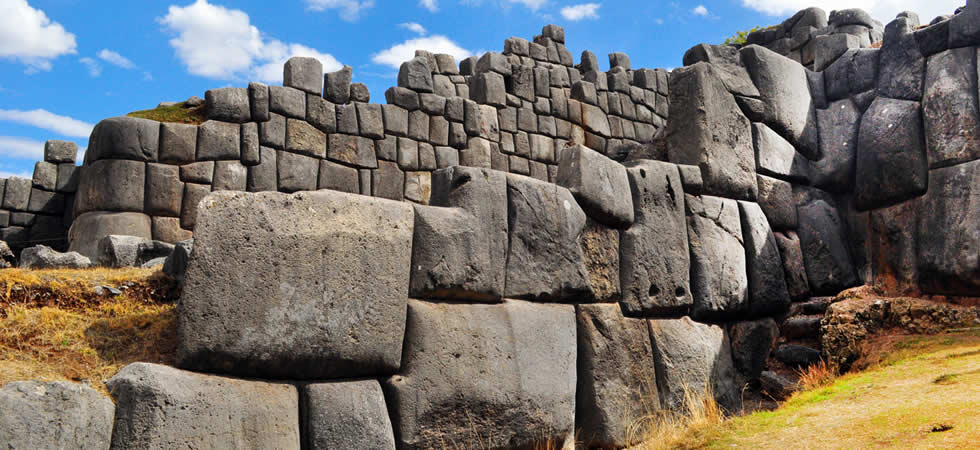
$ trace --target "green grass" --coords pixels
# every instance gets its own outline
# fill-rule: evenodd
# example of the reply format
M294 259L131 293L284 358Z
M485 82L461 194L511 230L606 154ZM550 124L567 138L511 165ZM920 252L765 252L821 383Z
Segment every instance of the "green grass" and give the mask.
M126 116L171 123L200 124L207 120L203 105L191 108L186 107L186 103L182 102L172 106L159 107L154 109L131 112Z

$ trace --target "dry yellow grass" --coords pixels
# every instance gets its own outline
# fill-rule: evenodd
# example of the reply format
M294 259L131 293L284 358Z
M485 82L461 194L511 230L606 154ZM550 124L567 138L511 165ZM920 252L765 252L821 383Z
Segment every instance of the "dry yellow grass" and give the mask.
M685 406L681 412L660 411L656 414L652 414L634 423L628 441L641 443L631 448L638 450L655 450L699 448L710 431L725 422L725 414L722 407L715 402L714 395L709 391L701 392L685 388Z
M798 384L802 390L810 390L822 387L827 385L834 381L838 376L837 371L827 365L825 361L821 360L820 362L804 369L798 369L797 373L799 376Z

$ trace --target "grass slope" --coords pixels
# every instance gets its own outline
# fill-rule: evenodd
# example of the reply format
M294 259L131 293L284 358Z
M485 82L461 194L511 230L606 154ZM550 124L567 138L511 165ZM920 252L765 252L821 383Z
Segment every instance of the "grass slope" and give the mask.
M159 107L152 109L132 112L126 115L132 117L153 120L161 122L191 124L201 124L207 120L204 109L204 105L188 108L184 102L175 105Z

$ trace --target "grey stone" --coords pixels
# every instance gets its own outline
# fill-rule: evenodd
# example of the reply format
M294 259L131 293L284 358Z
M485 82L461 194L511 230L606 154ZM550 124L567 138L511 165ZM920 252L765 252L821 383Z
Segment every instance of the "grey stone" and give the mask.
M915 37L912 33L915 27L909 19L900 18L890 22L886 28L886 37L881 48L879 75L877 88L880 96L900 99L918 101L922 99L925 65L925 61Z
M385 93L387 103L396 105L411 111L419 109L419 97L417 93L407 88L401 86L389 88Z
M108 449L111 441L115 407L110 400L86 384L58 382L18 381L8 383L0 392L0 408L5 412L0 418L0 440L10 449L46 449L65 448Z
M686 51L683 57L683 66L689 66L701 62L717 64L728 64L737 65L739 62L738 48L730 45L721 45L699 44ZM640 85L646 89L656 89L656 85L651 87ZM647 69L641 69L634 74L638 74Z
M418 142L405 138L398 138L397 152L398 156L397 160L400 168L404 170L418 170Z
M844 224L837 210L823 200L815 200L798 207L800 226L798 231L808 281L812 293L819 295L836 295L841 291L857 284L858 280L844 234Z
M471 98L478 103L500 107L506 106L506 95L507 91L502 74L491 72L484 72L469 78L468 84Z
M809 162L803 155L797 152L791 144L762 123L752 123L753 139L757 164L757 169L759 173L796 182L809 182Z
M405 171L405 188L404 193L405 199L423 205L428 204L431 193L431 173L426 171Z
M676 70L670 80L674 101L666 133L670 161L678 164L695 165L701 168L706 193L741 199L754 200L757 194L750 122L740 111L736 103L710 65L700 63L692 66Z
M75 209L75 215L90 211L129 211L142 212L144 207L145 171L146 163L136 161L116 160L100 160L83 167L76 196ZM11 194L12 178L8 180L7 195ZM111 184L105 181L112 180Z
M397 136L406 136L408 132L408 111L401 107L391 104L381 105L385 134Z
M420 101L420 107L423 112L432 115L443 115L447 98L436 94L424 93L419 95Z
M63 193L74 193L77 189L80 172L80 168L73 162L67 163L59 163L57 169L57 176L56 191Z
M240 160L240 149L241 143L240 132L241 128L239 124L210 120L198 126L197 149L197 160Z
M174 245L160 241L151 240L136 236L108 235L98 241L99 254L97 261L99 265L116 268L125 267L139 267L150 260L168 257L174 250Z
M360 449L395 450L395 442L392 428L381 387L377 380L363 380L308 384L300 387L304 441L306 448L315 449Z
M44 161L39 161L35 163L32 180L33 186L39 188L50 191L55 191L57 184L57 177L58 167L56 164Z
M300 90L283 86L269 86L270 100L270 112L280 114L290 118L305 119L306 109L306 94Z
M398 77L398 86L410 89L417 92L433 92L433 87L432 70L426 58L417 56L411 60L405 62L401 65Z
M328 189L355 194L360 193L360 187L359 174L357 169L326 160L320 161L317 189Z
M808 280L806 274L800 241L798 235L792 231L786 232L778 232L774 233L779 251L783 264L784 273L787 286L790 297L793 301L799 301L809 298L810 293Z
M430 117L429 124L429 141L436 145L448 145L449 143L450 123L441 115L435 115Z
M457 75L459 74L459 70L454 57L448 54L436 54L435 57L437 63L438 71L444 74Z
M192 238L192 233L180 227L180 217L153 217L151 221L152 239L155 240L173 244Z
M703 188L703 181L699 167L690 165L676 165L679 173L684 193L695 195L701 195Z
M819 126L821 159L810 162L810 177L816 187L833 192L848 192L853 189L858 143L858 134L861 121L861 112L850 98L831 103L826 110L818 110L817 115Z
M791 368L804 368L810 366L819 362L821 358L820 351L806 346L791 344L787 344L779 346L774 353L774 357Z
M184 190L184 195L182 200L181 221L181 227L188 229L195 229L197 215L201 201L211 192L211 186L192 183L185 183Z
M352 68L346 65L336 72L331 72L324 74L323 91L323 97L328 101L335 104L347 104L350 100L350 88L352 77Z
M340 133L352 135L358 135L360 131L356 108L356 104L347 104L345 105L338 105L335 107L337 114L337 131Z
M151 163L146 168L145 204L144 209L149 215L177 217L180 213L183 190L183 183L180 179L180 167L168 165Z
M856 162L855 206L861 211L893 205L926 193L928 186L928 165L919 102L896 100L878 96L861 120Z
M283 82L284 86L295 88L312 94L319 95L322 93L323 81L323 65L317 58L307 57L293 56L284 65L284 74Z
M260 164L249 167L246 182L246 190L250 192L271 191L276 191L278 188L278 163L277 150L263 146L260 149Z
M159 161L167 163L182 164L192 162L196 159L197 138L198 132L197 126L193 125L169 123L162 123L159 132L160 137L159 150Z
M437 167L440 169L451 167L459 164L459 155L457 150L451 147L439 146L434 148Z
M555 163L555 150L554 139L540 134L533 134L529 136L530 140L530 155L533 160L545 163Z
M980 5L974 0L968 0L966 6L949 20L949 48L963 47L980 44Z
M525 39L517 37L511 37L506 40L504 54L514 54L520 56L529 56L529 48L530 42Z
M177 242L174 247L173 252L167 257L162 269L162 271L177 281L182 283L186 274L187 267L190 261L191 254L193 247L193 239L189 239L183 241Z
M358 121L360 125L360 133L362 136L374 139L383 139L385 135L384 128L381 105L364 103L356 103Z
M529 101L535 101L534 73L533 68L527 66L515 65L511 67L511 72L507 81L507 92L512 93L521 99Z
M761 207L756 203L740 201L738 205L745 250L746 272L748 280L748 315L754 318L783 314L788 310L791 301L784 275L782 262L775 238Z
M509 222L509 247L507 260L505 296L509 298L551 299L555 300L573 298L589 292L588 274L584 264L584 257L578 241L586 224L586 216L567 189L520 175L508 174L507 178Z
M482 442L489 447L529 447L545 441L571 442L574 427L576 348L574 309L569 305L543 305L511 300L495 305L439 304L410 300L409 304L408 331L405 339L404 370L384 383L399 448L414 449L439 447L446 442Z
M333 133L337 131L337 114L335 105L324 99L311 94L307 96L307 108L306 121L324 133Z
M119 159L128 159L140 161L157 161L160 140L159 136L161 124L154 121L129 117L114 117L99 122L93 129L84 158L85 163L90 163L102 159L114 158Z
M976 133L968 131L980 129L980 110L978 110L977 51L972 48L958 48L939 53L928 58L922 107L929 168L935 169L980 158L980 138Z
M151 221L149 216L139 213L92 212L79 215L73 222L68 234L70 244L69 251L76 252L90 258L98 258L98 243L103 237L114 234L138 236L148 239L152 237Z
M286 118L280 114L270 113L270 120L259 124L260 142L261 145L277 149L281 149L285 148L286 123Z
M38 245L23 250L20 255L20 268L25 269L51 269L60 268L77 269L91 267L92 263L90 259L75 251L64 253L58 252L47 246L43 245Z
M272 193L246 194L225 192L212 194L200 210L195 235L194 251L181 300L177 359L180 367L253 376L312 379L385 375L395 372L400 364L412 247L413 214L411 205L325 190L291 195ZM265 263L271 256L277 263L274 269L264 269L265 276L241 278L240 274L255 273L247 265ZM233 328L226 327L227 322L241 324Z
M258 125L255 123L244 123L241 128L241 162L248 166L253 166L261 163L260 142L258 131Z
M180 181L191 182L201 184L211 184L213 179L215 161L204 161L180 166Z
M944 19L937 22L936 21L928 26L917 29L913 33L922 55L927 57L945 50L948 48L949 32L949 19ZM941 20L941 17L936 18Z
M625 448L639 443L646 430L633 430L640 420L653 414L661 408L648 325L644 320L624 318L617 304L576 305L578 348L578 386L576 400L576 426L578 430L578 438L591 448Z
M389 134L385 139L375 141L376 154L379 159L389 161L397 161L397 143L398 137Z
M404 198L404 173L395 162L383 161L378 161L378 169L374 172L372 180L372 194L376 197L400 201Z
M620 67L626 70L630 70L631 68L629 56L624 53L610 53L609 56L609 60L610 68Z
M511 71L511 65L506 56L495 52L485 52L479 59L476 64L474 76L478 76L487 72L495 72L501 75L510 75Z
M12 226L30 227L33 225L37 215L32 213L22 212L13 212L9 214L9 221Z
M321 159L326 156L327 148L327 139L325 134L305 121L293 119L287 119L286 130L286 150Z
M248 89L244 88L235 88L230 87L208 90L205 94L205 105L206 115L209 120L215 120L236 123L243 123L251 120L251 113L249 99Z
M694 298L692 315L700 320L713 320L746 312L748 305L748 282L746 270L746 255L737 202L732 200L706 196L698 197L687 195L685 199L691 256L691 287Z
M558 173L557 184L569 189L587 214L600 223L617 228L628 228L633 222L634 213L632 199L621 195L630 188L625 168L620 164L598 153L580 145L567 148L561 153L558 163ZM532 144L532 155L534 149Z
M736 375L728 337L724 329L718 326L696 323L686 316L680 319L649 321L652 345L662 406L666 409L673 411L685 411L687 407L685 400L688 391L693 391L694 395L704 395L710 391L719 404L728 411L733 412L740 410L739 386L735 382Z
M847 50L861 47L861 39L854 35L841 33L827 35L817 36L813 39L813 49L815 57L813 70L818 71L822 71L844 54Z
M45 142L44 149L44 161L55 163L76 163L78 147L76 143L68 141L54 140L49 140Z
M106 383L117 405L111 448L158 448L173 447L219 448L231 444L243 448L300 448L300 411L297 390L291 384L250 381L188 372L161 365L145 363L134 363L125 367Z
M330 134L327 152L327 158L339 162L361 168L378 168L378 162L373 141L362 137L338 134Z
M315 158L285 151L279 151L277 160L278 182L278 189L283 192L313 191L317 189L319 160Z
M239 191L245 191L247 187L247 167L242 164L238 161L217 161L215 167L215 171L212 189L216 191L220 190Z
M838 27L849 25L862 25L869 28L875 27L875 22L868 12L861 9L853 8L855 9L847 9L831 11L828 24Z
M570 98L576 100L593 105L597 105L598 101L597 92L593 83L586 81L580 81L572 85L571 94Z
M741 374L750 380L759 380L766 368L766 364L772 350L775 346L779 333L779 329L775 321L770 318L760 320L734 323L728 326L728 334L730 339L732 356L735 367Z
M421 111L412 111L409 113L408 132L408 136L413 139L420 141L428 141L429 137L429 115Z
M759 196L758 203L773 229L778 230L796 229L798 222L796 207L793 202L792 185L788 182L758 174Z
M248 91L251 119L256 122L263 122L269 120L269 89L267 85L256 82L250 82L248 86Z
M7 210L18 210L23 211L28 209L32 187L32 180L14 176L7 179L5 189L3 203L3 208Z
M980 211L980 160L930 171L930 190L919 202L916 248L920 283L923 292L939 294L964 295L974 295L980 286L980 259L976 250L980 247L980 228L977 224Z

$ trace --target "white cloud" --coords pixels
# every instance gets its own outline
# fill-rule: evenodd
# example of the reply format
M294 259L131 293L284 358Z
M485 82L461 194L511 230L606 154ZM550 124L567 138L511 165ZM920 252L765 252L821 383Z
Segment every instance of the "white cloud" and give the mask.
M928 23L936 16L951 14L959 7L964 4L964 0L741 0L744 6L764 13L773 16L791 15L800 10L813 6L821 8L828 12L841 9L858 8L869 11L874 18L886 23L894 19L898 13L908 10L918 13L924 23Z
M504 0L509 3L514 3L521 4L527 7L533 11L536 11L542 7L546 4L548 0Z
M436 12L439 10L437 0L419 0L419 5L424 8L432 12Z
M37 109L29 111L13 110L0 109L0 121L7 121L19 123L36 127L52 131L64 136L88 138L92 130L93 125L87 123L70 117L58 115L42 109Z
M25 0L1 0L0 5L0 58L13 60L26 64L28 73L51 70L52 66L51 61L61 55L76 53L75 35L66 31L62 25L49 19L43 11L32 8Z
M102 72L102 68L100 64L92 58L88 57L83 57L78 60L85 66L89 73L93 77L99 77Z
M333 9L337 9L341 18L346 21L356 21L360 16L361 11L370 8L374 6L374 0L356 1L358 0L306 0L308 8L313 11L324 11Z
M410 23L405 23L399 24L399 27L404 28L411 31L423 36L427 34L426 29L422 25L412 22L408 22Z
M599 19L598 11L601 6L599 3L587 3L561 8L561 15L566 19L572 21L579 21L585 19Z
M129 60L118 53L107 49L103 49L96 55L102 60L122 68L129 69L133 69L137 67Z
M0 171L0 178L10 178L15 177L31 179L33 175L31 172L21 171L23 172L18 172ZM0 152L2 152L2 149L0 149Z
M414 57L416 50L426 50L436 54L448 54L454 56L457 61L461 60L473 55L473 53L461 47L445 36L437 35L425 37L409 40L373 55L372 61L376 63L390 66L395 68L399 68L403 62L410 60Z
M710 13L704 5L699 5L693 9L691 10L692 14L700 16L706 16Z
M0 136L0 155L10 158L23 159L34 159L39 160L43 159L44 147L44 143L36 140L26 138L6 136ZM9 177L9 173L5 174L0 174L3 177ZM30 174L24 178L31 178ZM19 174L12 175L23 176Z
M143 72L143 80L146 81L152 81L153 79L152 73L144 71L146 72Z
M266 40L257 27L251 25L249 16L243 11L210 4L205 0L197 0L187 7L170 6L167 15L157 20L177 36L169 40L178 57L192 74L214 79L227 80L245 77L257 77L259 81L278 82L282 80L282 65L291 56L309 56L319 58L326 71L334 71L343 67L333 56L299 44L282 42L274 39Z

